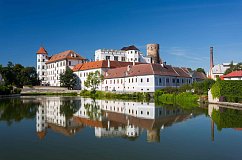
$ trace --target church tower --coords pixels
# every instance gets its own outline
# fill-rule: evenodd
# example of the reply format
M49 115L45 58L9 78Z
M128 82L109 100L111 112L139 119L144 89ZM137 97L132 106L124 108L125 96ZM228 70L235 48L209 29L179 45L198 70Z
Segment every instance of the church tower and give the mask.
M40 82L41 80L41 85L46 85L47 83L47 72L46 61L48 61L48 54L44 47L40 47L36 54L37 54L37 64L36 69L37 67L37 72Z

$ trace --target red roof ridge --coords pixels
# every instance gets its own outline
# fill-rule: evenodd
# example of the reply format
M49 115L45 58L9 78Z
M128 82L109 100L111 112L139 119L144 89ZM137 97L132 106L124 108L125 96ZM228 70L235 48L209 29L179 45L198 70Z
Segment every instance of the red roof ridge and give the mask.
M38 51L35 53L40 54L48 54L44 47L40 47Z

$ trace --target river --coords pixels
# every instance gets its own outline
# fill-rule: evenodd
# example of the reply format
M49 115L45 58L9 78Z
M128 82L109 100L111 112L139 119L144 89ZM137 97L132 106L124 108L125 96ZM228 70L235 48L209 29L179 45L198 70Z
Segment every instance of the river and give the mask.
M12 159L24 160L30 159L37 160L51 160L56 159L60 160L73 159L89 159L93 160L100 159L127 159L179 159L183 160L194 159L198 160L219 159L240 159L242 156L242 112L238 109L228 109L217 105L213 105L194 107L181 107L173 105L158 105L153 102L141 102L114 100L94 100L89 98L77 97L34 96L33 96L27 96L19 98L0 99L0 160L14 160Z

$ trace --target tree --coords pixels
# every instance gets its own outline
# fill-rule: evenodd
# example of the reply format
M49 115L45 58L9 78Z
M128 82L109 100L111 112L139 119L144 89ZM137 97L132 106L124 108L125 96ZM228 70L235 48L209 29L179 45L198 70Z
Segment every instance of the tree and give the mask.
M96 90L99 84L104 80L104 76L99 73L101 72L97 71L96 72L92 72L88 74L86 81L84 83L85 87L90 88L91 88L92 93L95 94L96 92Z
M206 76L206 73L204 69L202 68L197 68L196 70L197 72L201 72L205 74Z
M234 71L237 71L242 70L242 62L238 63L239 64L234 65L233 60L230 64L230 67L226 70L224 74L226 75Z
M75 87L77 80L77 78L75 74L73 74L73 71L68 67L67 66L65 73L60 74L60 82L61 86L66 87L69 89L73 89Z

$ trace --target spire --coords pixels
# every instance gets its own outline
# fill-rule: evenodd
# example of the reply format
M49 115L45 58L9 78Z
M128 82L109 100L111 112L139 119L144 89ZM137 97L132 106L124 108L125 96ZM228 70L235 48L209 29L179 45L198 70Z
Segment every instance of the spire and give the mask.
M48 54L44 47L40 47L38 51L35 53L40 54Z

